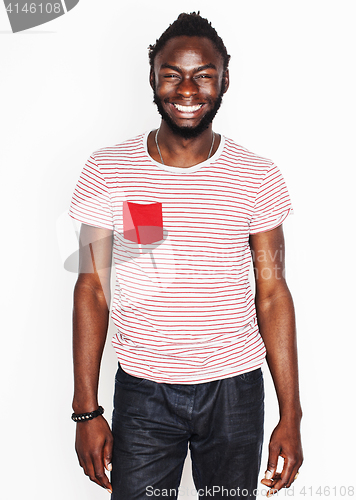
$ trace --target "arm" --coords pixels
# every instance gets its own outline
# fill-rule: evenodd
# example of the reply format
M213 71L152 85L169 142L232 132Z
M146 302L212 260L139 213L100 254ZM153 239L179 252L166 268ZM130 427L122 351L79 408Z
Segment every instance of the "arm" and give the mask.
M101 358L106 339L109 317L111 260L112 250L112 231L89 226L82 224L80 238L79 265L79 274L74 291L73 326L74 395L73 400L73 412L78 413L84 413L98 409L97 393ZM80 464L92 481L111 491L111 485L103 469L111 470L112 434L108 424L104 417L100 416L88 421L77 423L76 440L76 450Z
M249 236L255 272L256 290L255 299L258 323L267 351L266 358L273 380L278 400L280 413L280 419L271 436L269 447L269 455L266 476L261 482L272 489L269 493L291 485L303 461L300 433L300 423L302 412L299 397L297 353L294 310L292 298L286 283L284 275L284 241L282 225L275 229ZM283 470L280 474L276 472L278 456L282 456L284 460Z

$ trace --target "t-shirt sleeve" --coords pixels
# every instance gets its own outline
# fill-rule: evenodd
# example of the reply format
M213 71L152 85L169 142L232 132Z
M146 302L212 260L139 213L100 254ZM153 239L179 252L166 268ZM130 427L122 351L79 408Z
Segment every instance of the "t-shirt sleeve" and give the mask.
M69 211L69 215L76 220L83 223L97 227L109 229L113 229L113 219L110 195L106 181L100 168L92 154L87 161L82 171L74 191L71 202Z
M250 234L255 234L261 232L268 231L273 229L280 225L293 210L286 184L281 173L276 165L272 165L265 176L258 190L255 202L253 215L250 224Z

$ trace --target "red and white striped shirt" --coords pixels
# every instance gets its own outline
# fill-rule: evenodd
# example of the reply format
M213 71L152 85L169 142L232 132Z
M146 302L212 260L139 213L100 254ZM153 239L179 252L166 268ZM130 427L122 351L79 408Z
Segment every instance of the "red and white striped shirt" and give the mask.
M122 368L131 375L165 383L200 383L230 377L262 366L265 355L265 347L258 329L254 300L249 281L250 256L249 235L272 229L280 225L292 210L287 188L279 169L269 160L260 157L243 148L230 139L222 137L218 150L209 160L188 168L165 166L153 160L147 152L147 133L113 146L100 149L90 156L77 183L69 214L81 223L114 230L113 249L116 283L112 306L112 318L118 330L112 341Z

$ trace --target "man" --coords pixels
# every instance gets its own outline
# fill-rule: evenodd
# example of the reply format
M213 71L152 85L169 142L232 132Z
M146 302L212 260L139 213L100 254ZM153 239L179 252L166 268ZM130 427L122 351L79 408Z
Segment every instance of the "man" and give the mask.
M73 408L77 423L76 448L80 464L91 480L112 492L112 500L136 500L154 496L176 497L188 444L191 452L194 481L200 498L245 497L255 498L263 435L263 384L261 366L266 355L277 393L281 417L271 437L266 475L262 483L270 488L269 495L292 484L302 463L296 343L293 303L284 278L284 246L282 223L291 210L288 192L278 168L270 161L257 156L212 130L212 121L229 86L229 56L221 39L208 21L193 13L181 15L150 48L150 82L162 121L159 129L114 146L99 150L90 157L77 185L69 213L83 223L81 231L80 271L74 294L74 358L75 388ZM120 361L115 386L114 412L111 431L98 404L97 395L100 362L108 325L109 285L112 247L117 280L111 315L119 331L112 341ZM253 300L248 278L251 253L255 269L256 295ZM278 456L285 458L282 473L276 471ZM111 483L104 473L111 470Z

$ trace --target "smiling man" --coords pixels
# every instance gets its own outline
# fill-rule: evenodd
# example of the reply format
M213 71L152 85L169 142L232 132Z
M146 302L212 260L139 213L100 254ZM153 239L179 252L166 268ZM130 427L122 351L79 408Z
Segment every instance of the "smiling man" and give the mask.
M282 224L292 209L286 186L278 168L271 162L252 153L212 129L212 122L229 87L229 56L223 42L209 22L198 14L181 14L150 48L150 82L158 110L162 118L160 127L120 144L97 151L90 156L76 187L70 210L71 216L82 222L79 276L74 293L74 362L75 388L72 417L77 423L76 448L80 464L90 479L110 491L114 500L141 500L151 496L176 498L188 445L191 452L193 477L200 498L256 498L263 437L264 392L261 367L266 356L276 389L280 410L280 419L270 438L268 464L263 484L270 488L269 494L293 483L303 460L300 436L301 409L299 400L296 339L293 304L284 276L284 244ZM101 356L107 333L110 298L110 269L112 252L117 280L112 308L112 318L118 330L112 341L119 360L115 383L114 411L111 430L98 405L97 391ZM256 294L254 299L248 278L251 255L254 263ZM284 459L283 471L276 470L279 455ZM111 471L111 483L104 470Z

